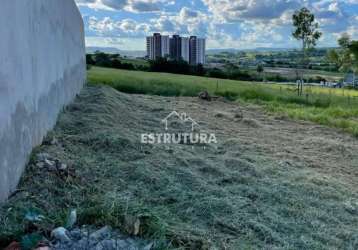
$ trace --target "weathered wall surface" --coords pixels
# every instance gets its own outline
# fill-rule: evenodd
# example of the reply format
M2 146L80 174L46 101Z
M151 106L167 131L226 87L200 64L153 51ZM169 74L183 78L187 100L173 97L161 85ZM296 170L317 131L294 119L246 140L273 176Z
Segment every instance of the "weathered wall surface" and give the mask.
M86 74L85 63L85 50L83 21L74 0L1 0L0 15L0 160L0 202L4 201L10 193L15 189L33 147L40 144L46 132L54 126L59 112L63 106L69 103L80 90L84 83Z

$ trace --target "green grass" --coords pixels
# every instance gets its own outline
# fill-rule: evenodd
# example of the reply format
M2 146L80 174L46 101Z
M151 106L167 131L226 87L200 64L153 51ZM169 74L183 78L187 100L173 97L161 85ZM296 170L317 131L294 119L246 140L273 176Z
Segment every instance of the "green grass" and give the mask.
M228 135L222 138L218 148L209 145L204 151L200 146L184 145L173 146L173 152L156 145L143 146L139 140L139 134L144 131L162 131L160 120L172 110L162 98L146 99L125 95L105 86L90 86L85 88L76 100L61 113L56 126L46 138L43 144L34 150L34 155L39 152L45 152L69 166L67 173L53 172L36 167L36 158L32 157L18 187L19 192L13 195L5 206L0 208L0 248L14 240L21 240L35 232L48 236L53 228L64 225L69 211L75 208L78 213L78 223L99 226L108 225L125 231L124 218L128 215L139 217L141 221L140 237L156 240L156 249L167 249L162 242L169 244L169 248L194 249L356 249L358 242L357 227L358 217L347 209L346 204L357 200L356 186L345 183L333 176L320 174L317 170L298 160L289 164L279 164L278 159L259 150L262 146L242 143L241 139ZM44 220L36 225L36 229L27 226L24 216L30 210L44 216ZM60 142L54 145L50 143L54 137ZM338 165L336 170L343 171Z
M235 100L259 104L263 106L270 112L283 114L296 119L311 121L320 124L341 129L354 135L358 136L358 92L354 90L330 89L315 87L306 87L304 96L297 96L295 88L291 86L248 82L201 77L160 73L118 70L113 69L93 67L88 73L88 81L92 84L105 84L113 87L120 91L128 93L147 94L169 96L196 96L201 90L208 90L211 94L225 97L231 100Z
M121 57L120 60L122 63L129 63L134 65L135 66L147 66L148 68L149 64L148 61L143 59L139 59L127 58Z

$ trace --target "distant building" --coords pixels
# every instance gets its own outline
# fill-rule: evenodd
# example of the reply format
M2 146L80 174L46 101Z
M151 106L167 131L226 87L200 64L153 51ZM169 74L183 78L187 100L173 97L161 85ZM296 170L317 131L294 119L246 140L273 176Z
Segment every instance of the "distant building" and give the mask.
M157 58L162 57L168 56L170 47L169 40L169 36L163 36L159 33L154 33L153 36L147 37L146 39L147 55L149 59L154 60Z
M189 40L189 63L192 65L196 65L197 63L197 37L195 36L191 36Z
M146 40L147 56L149 59L153 60L154 58L154 38L152 37L147 37Z
M180 60L181 58L181 37L178 35L173 35L172 39L171 37L170 40L170 58L174 59L175 60Z
M181 58L185 61L189 63L190 63L190 53L189 38L185 37L181 37Z
M190 51L189 56L190 60L189 60L191 65L204 64L205 64L205 60L206 54L205 56L206 46L205 39L201 38L197 38L196 36L191 36L189 40Z
M169 36L161 36L161 55L159 56L164 57L166 57L170 55L170 40Z
M192 65L205 64L205 53L206 47L204 38L199 38L195 36L187 37L181 37L178 35L173 35L171 39L169 36L163 36L159 33L155 33L151 36L146 38L147 44L147 55L149 59L154 60L157 58L162 57L170 56L171 59L176 60L183 60L187 62Z
M206 62L206 53L205 55L206 47L206 43L205 39L201 38L197 38L197 49L196 47L197 53L197 63L195 64L205 64Z

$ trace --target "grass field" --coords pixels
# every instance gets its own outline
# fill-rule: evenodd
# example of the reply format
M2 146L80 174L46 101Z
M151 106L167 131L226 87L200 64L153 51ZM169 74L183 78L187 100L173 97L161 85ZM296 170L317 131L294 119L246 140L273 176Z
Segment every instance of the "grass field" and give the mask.
M129 63L134 65L135 66L139 66L148 67L149 65L148 61L143 59L139 59L125 58L121 57L120 61L123 63Z
M210 250L266 249L287 250L316 249L358 249L358 168L358 145L354 137L328 128L267 115L255 105L237 105L232 102L213 101L207 102L188 97L177 98L143 95L130 95L119 92L107 86L86 86L71 105L61 113L55 128L46 137L43 144L35 149L16 192L12 194L8 202L0 208L0 249L15 240L28 245L30 241L50 236L52 229L66 224L68 213L73 209L77 210L77 225L91 225L99 228L108 225L126 234L126 217L139 218L139 236L155 242L154 250ZM215 132L219 143L204 146L199 144L147 145L140 142L141 133L165 131L161 120L171 112L173 107L180 113L187 112L200 123L201 130ZM68 166L66 170L56 170L38 166L40 160L36 153L45 153ZM176 133L183 131L174 120L169 131ZM242 111L242 120L236 118L238 108ZM34 222L30 223L32 215L42 215ZM30 250L35 247L23 248Z
M297 96L295 88L291 86L248 82L218 79L211 78L160 73L118 70L113 69L93 67L88 73L88 79L89 83L94 84L100 83L109 85L120 91L128 93L149 94L167 96L196 96L200 91L207 90L212 94L222 96L234 101L248 102L262 105L267 111L289 116L291 118L311 121L320 124L341 129L358 136L358 92L353 90L330 89L315 87L305 87L305 92L303 96Z

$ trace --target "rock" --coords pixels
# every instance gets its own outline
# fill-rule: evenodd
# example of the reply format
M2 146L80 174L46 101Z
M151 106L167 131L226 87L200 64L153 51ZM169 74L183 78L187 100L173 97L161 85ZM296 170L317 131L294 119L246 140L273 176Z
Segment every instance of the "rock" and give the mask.
M73 247L75 249L92 249L91 247L95 245L95 242L91 241L87 238L82 238L82 239L76 242Z
M68 235L69 235L69 233L66 229L62 227L59 227L55 229L51 232L51 237L57 240L62 243L67 243L71 242L71 240Z
M56 166L57 170L62 171L63 171L67 170L68 166L67 168L67 164L59 162L58 160L56 163Z
M111 233L111 228L107 226L104 227L96 231L91 234L90 234L89 238L92 240L96 240L97 241L102 240L108 237L110 237Z
M36 167L41 169L45 167L45 166L44 162L38 162L37 164L36 162Z
M357 214L358 216L358 201L348 201L344 203L344 206L347 211L352 214Z
M40 162L44 162L46 160L51 159L51 156L47 153L38 153L36 156L37 161Z
M71 238L78 241L79 240L84 236L86 235L82 233L81 229L75 229L70 232L71 236Z
M32 211L28 212L27 212L25 216L25 219L30 222L41 222L45 217L42 215L35 212L30 212Z
M55 171L57 169L56 164L56 162L51 160L45 159L44 161L44 165L47 169L51 171Z
M151 243L149 244L144 247L143 246L143 250L151 250L153 246L153 243Z
M208 101L211 101L211 97L209 93L207 92L209 91L203 91L199 93L198 96L200 99Z
M106 240L99 242L96 246L95 250L109 250L126 249L130 249L130 246L125 242L127 241L121 240L117 240L111 239L113 240Z

